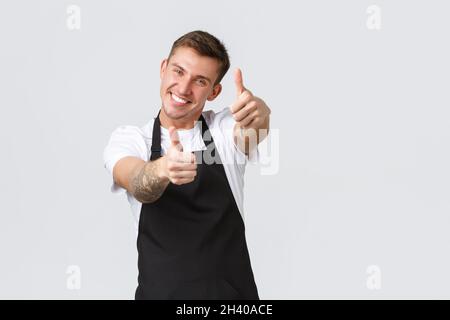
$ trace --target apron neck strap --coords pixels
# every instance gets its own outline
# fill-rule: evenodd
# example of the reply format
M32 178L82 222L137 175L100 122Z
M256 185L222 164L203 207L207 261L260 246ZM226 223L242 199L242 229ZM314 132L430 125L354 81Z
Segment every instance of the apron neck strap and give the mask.
M154 121L153 127L152 138L151 155L150 160L152 161L157 159L161 157L162 156L161 139L161 131L160 114L161 110L160 109ZM208 129L208 127L204 118L202 114L201 113L200 117L202 132L202 139L205 135L205 133Z

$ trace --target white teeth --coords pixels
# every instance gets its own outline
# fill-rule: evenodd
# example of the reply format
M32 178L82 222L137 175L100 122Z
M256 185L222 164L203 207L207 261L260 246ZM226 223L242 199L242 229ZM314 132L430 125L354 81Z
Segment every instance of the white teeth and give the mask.
M188 101L181 98L172 93L172 97L176 102L183 103L187 103Z

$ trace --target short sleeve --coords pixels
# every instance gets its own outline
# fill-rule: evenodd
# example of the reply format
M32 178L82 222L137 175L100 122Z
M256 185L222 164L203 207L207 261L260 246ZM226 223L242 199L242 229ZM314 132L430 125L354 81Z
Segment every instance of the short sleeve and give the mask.
M237 146L234 137L234 127L236 122L231 113L231 110L227 107L222 110L215 115L216 120L228 143L233 149L238 157L244 161L245 164L248 161L252 163L258 163L259 159L259 151L257 147L250 151L248 156Z
M120 126L112 132L111 136L107 145L104 150L103 156L104 160L104 166L110 175L112 183L111 188L111 192L116 193L124 193L126 190L115 183L113 177L113 169L116 163L121 159L128 156L133 156L146 161L148 160L148 148L142 131L140 128L133 126Z

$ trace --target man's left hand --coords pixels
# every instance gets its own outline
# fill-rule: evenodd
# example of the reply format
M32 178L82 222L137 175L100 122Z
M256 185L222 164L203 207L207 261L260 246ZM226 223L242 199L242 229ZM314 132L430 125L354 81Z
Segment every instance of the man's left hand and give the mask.
M271 111L264 101L258 97L254 96L251 91L244 87L241 69L237 69L234 76L237 93L237 98L230 108L237 125L241 128L246 129L254 129L258 133L259 129L268 129L268 125L266 126Z

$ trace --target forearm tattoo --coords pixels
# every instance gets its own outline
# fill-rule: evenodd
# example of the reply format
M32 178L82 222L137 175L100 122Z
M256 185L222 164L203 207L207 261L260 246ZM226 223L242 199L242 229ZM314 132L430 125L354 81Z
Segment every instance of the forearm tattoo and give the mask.
M161 178L158 174L158 165L157 161L147 162L139 172L132 179L130 184L132 193L135 198L139 201L143 203L151 203L157 200L162 194L169 183L168 179Z

